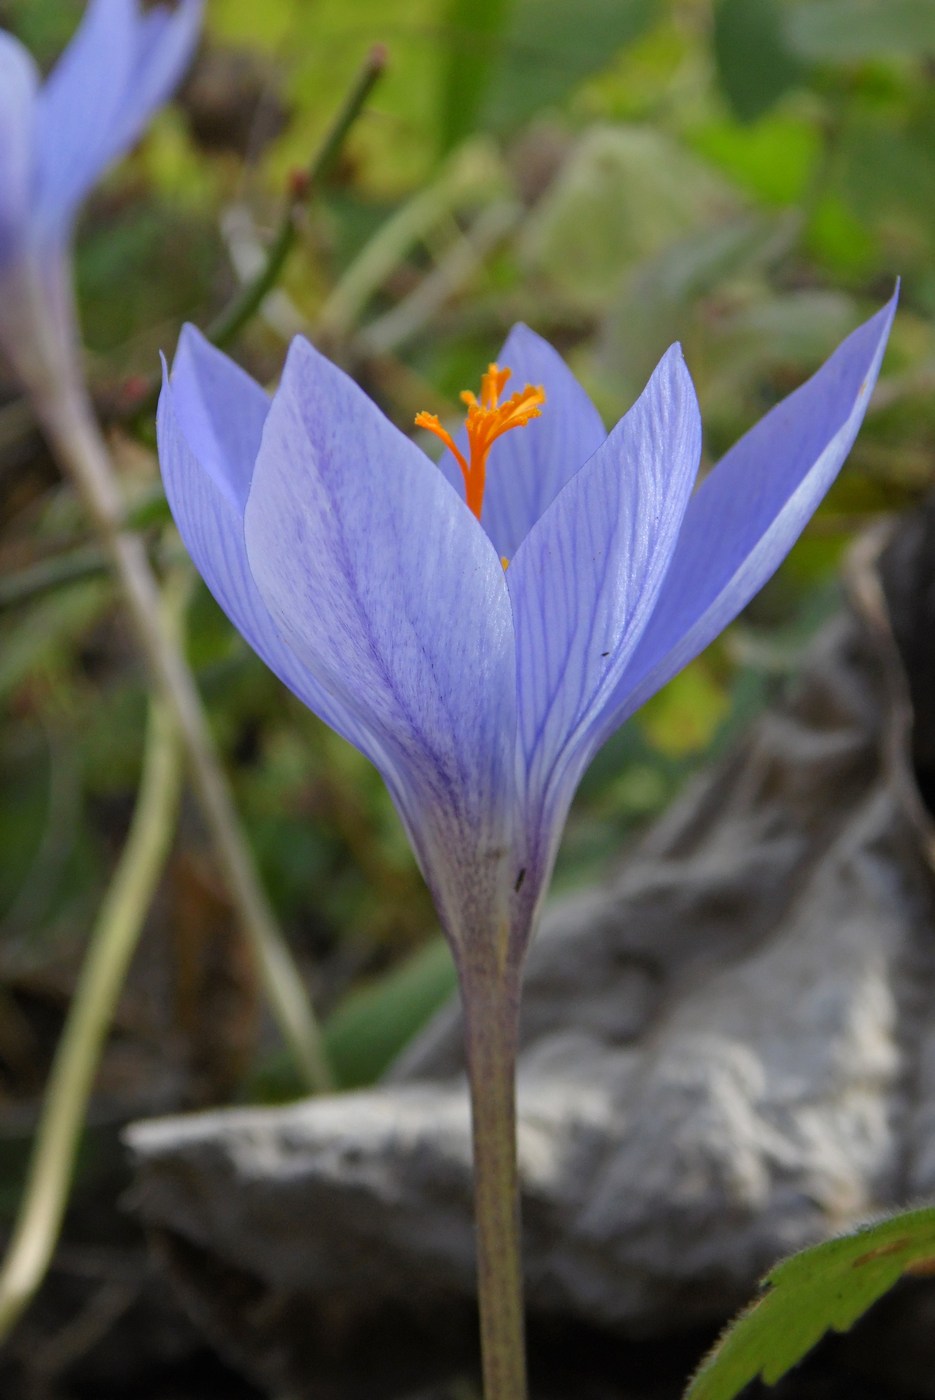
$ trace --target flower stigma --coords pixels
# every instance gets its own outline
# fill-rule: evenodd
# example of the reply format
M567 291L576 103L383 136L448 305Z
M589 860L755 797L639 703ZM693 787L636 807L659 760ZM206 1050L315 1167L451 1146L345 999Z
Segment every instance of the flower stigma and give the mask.
M526 426L531 420L540 416L541 407L547 399L542 386L535 387L528 384L501 403L500 398L512 372L492 362L482 377L479 399L471 390L462 391L460 398L467 406L465 425L468 440L469 458L465 457L450 434L442 426L437 415L423 411L415 416L415 425L431 432L442 441L456 458L464 479L466 503L477 519L481 518L489 452L496 439L514 428Z

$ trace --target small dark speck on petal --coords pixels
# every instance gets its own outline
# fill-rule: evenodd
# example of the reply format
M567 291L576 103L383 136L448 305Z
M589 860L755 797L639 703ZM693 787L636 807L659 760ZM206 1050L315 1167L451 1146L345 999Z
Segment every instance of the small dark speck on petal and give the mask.
M601 654L602 657L606 657L610 655L609 651L603 651Z
M519 872L514 887L514 892L518 893L520 890L525 878L526 872L526 867L522 867Z

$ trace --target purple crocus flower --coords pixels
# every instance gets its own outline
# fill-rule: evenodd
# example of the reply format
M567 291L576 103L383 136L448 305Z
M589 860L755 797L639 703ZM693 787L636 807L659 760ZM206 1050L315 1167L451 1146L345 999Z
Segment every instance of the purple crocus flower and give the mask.
M73 39L43 84L30 53L11 35L0 31L0 348L26 388L43 393L69 382L73 375L75 333L68 251L77 208L106 166L135 142L152 114L174 88L191 56L200 24L201 0L183 0L174 11L162 6L142 12L137 0L92 0Z
M694 490L701 448L700 410L679 347L667 351L639 400L608 435L591 401L554 350L523 324L512 330L500 358L528 388L500 406L504 374L491 365L479 403L469 395L468 434L452 441L427 414L419 417L456 449L439 466L393 425L350 379L300 337L291 345L280 387L272 400L245 373L188 326L158 405L159 450L168 498L183 539L214 596L254 649L299 698L373 761L393 794L463 975L474 964L519 968L548 882L569 804L588 762L611 733L730 622L777 568L835 477L854 441L877 375L895 308L895 298L849 337L811 379L768 413Z

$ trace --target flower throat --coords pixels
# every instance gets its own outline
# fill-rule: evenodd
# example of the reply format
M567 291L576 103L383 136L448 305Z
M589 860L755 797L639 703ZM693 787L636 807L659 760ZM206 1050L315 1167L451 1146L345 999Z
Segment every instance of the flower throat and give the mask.
M511 370L492 363L482 378L479 398L471 391L463 391L459 397L468 406L465 421L469 455L466 459L450 434L442 426L437 415L423 411L416 415L415 424L431 432L442 441L456 458L464 479L466 503L477 519L481 518L489 452L496 439L514 428L526 426L531 420L540 416L541 407L546 401L545 389L528 385L501 403L500 399L504 388L511 375Z

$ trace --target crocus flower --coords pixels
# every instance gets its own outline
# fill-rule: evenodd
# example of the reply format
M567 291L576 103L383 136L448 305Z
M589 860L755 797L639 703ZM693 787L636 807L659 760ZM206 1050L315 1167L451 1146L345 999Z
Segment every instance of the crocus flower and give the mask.
M75 333L68 251L77 208L106 166L135 142L152 114L174 88L192 53L200 22L201 0L182 0L174 12L162 6L142 12L137 0L92 0L73 39L43 84L30 54L14 37L0 31L0 348L27 389L46 393L68 383L73 373Z
M430 414L418 418L452 448L438 465L390 422L353 382L301 337L292 342L279 389L272 398L190 326L185 329L158 407L159 451L168 498L184 541L214 596L252 647L301 700L371 759L386 781L406 827L463 974L473 963L518 967L546 889L569 804L587 764L609 736L734 618L779 565L833 480L853 443L875 381L895 308L896 298L852 334L812 378L768 413L694 489L701 448L700 410L679 347L666 352L639 400L608 435L593 404L552 347L522 324L513 329L477 400L470 394L466 431L451 439ZM502 403L506 365L525 388Z

